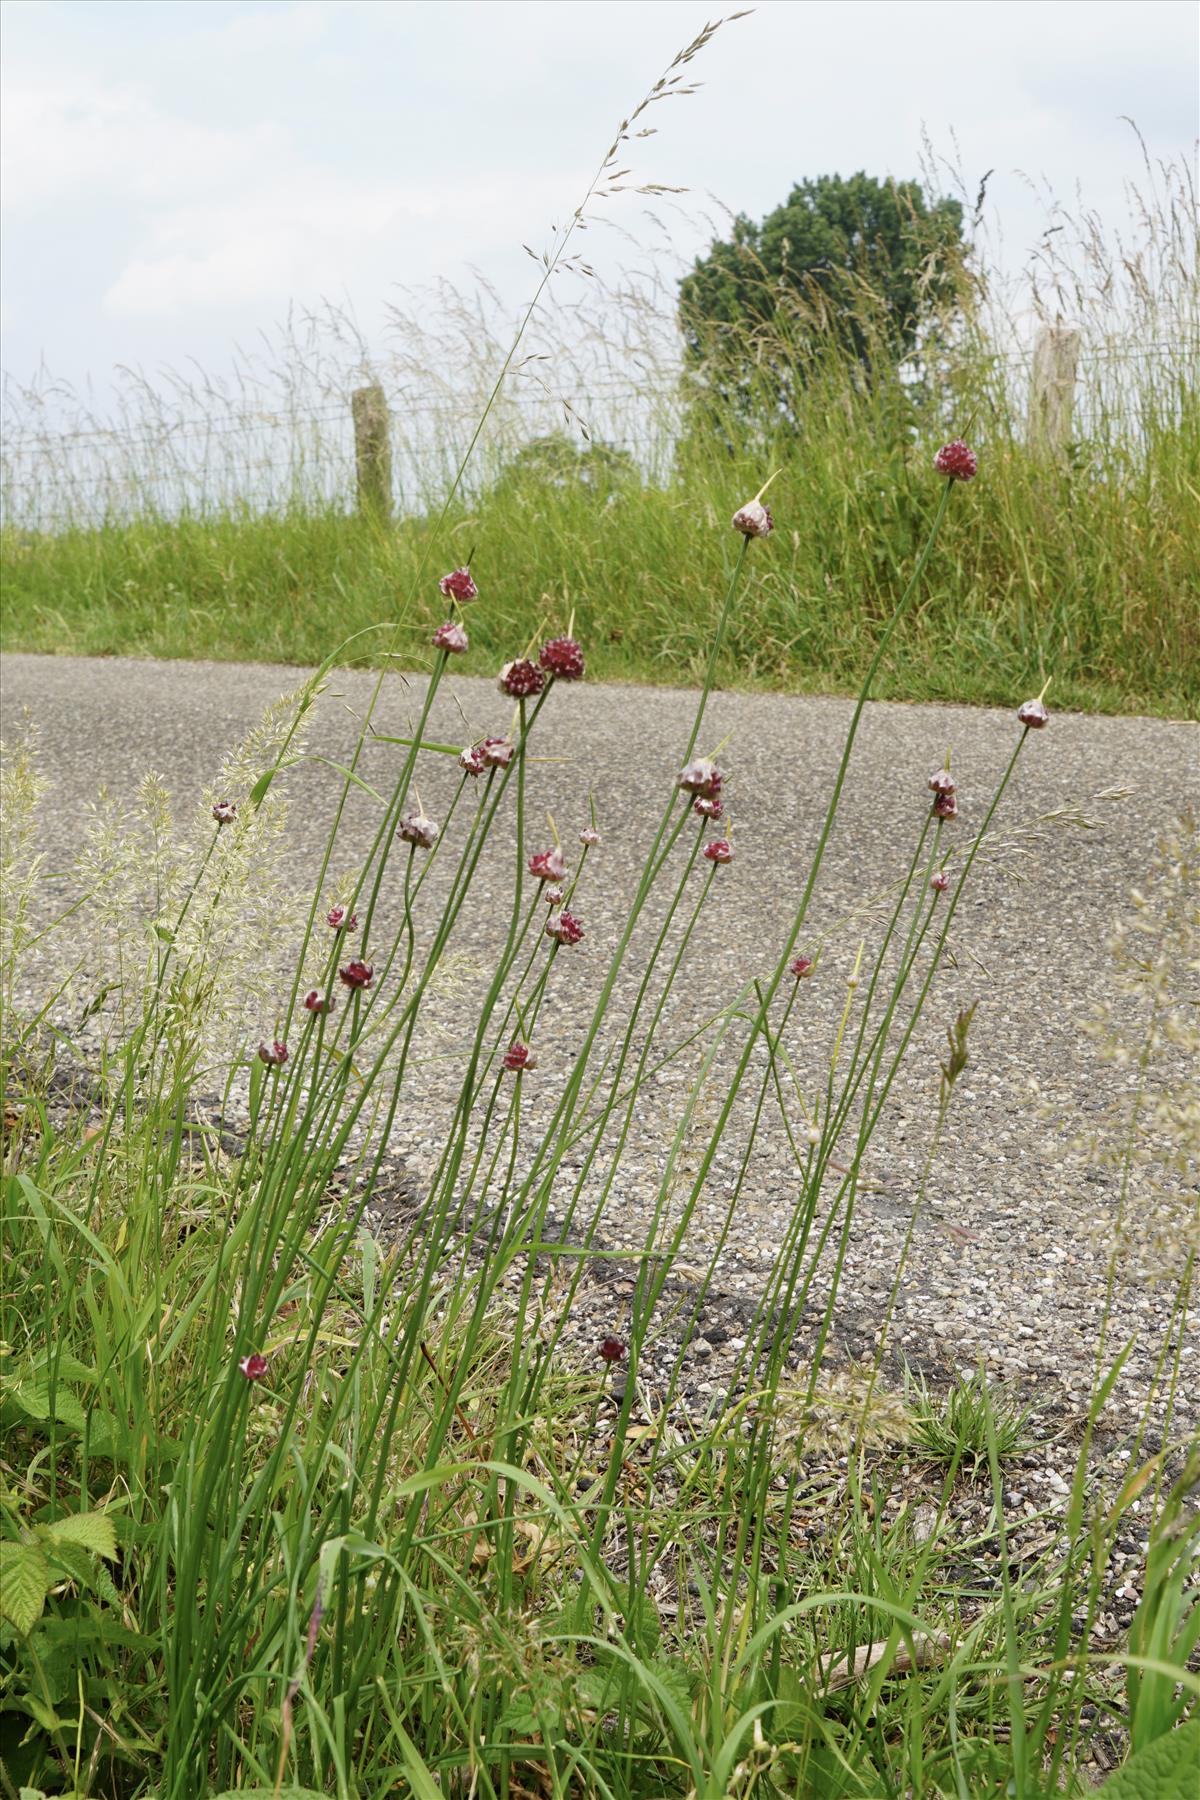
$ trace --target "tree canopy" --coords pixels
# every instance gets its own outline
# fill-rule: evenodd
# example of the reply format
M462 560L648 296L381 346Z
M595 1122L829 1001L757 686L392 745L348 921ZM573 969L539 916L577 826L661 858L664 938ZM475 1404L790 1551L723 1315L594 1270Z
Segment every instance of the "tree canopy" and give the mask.
M923 323L945 307L954 292L963 257L962 208L952 197L928 201L918 181L880 181L861 172L847 178L830 174L796 184L785 202L757 223L743 215L736 218L729 239L716 241L679 285L679 317L690 364L704 364L722 389L738 381L760 356L762 338L770 329L817 357L832 350L852 355L869 371L878 372L881 361L893 368L917 346Z

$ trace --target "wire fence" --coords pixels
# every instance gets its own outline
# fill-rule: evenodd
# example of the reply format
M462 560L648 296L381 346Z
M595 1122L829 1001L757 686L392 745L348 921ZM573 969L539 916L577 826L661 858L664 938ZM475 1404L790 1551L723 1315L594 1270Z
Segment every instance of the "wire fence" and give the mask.
M211 386L163 392L137 379L119 397L111 419L95 419L61 388L19 389L6 382L0 465L0 515L6 527L37 534L139 518L310 509L354 510L360 472L350 396L364 378L361 369L306 382L284 381L228 391ZM476 446L466 491L486 486L524 447L564 437L628 458L648 483L668 480L687 409L681 363L661 360L627 373L605 367L575 371L569 385L555 385L526 370L497 397ZM420 514L443 496L470 444L486 400L486 389L476 378L454 383L452 371L431 384L371 372L386 403L392 504L400 515ZM1200 350L1183 357L1178 340L1076 344L1072 431L1084 438L1100 425L1136 436L1148 395L1158 404L1177 405L1180 370L1200 367ZM989 359L1016 431L1026 429L1036 357L1033 348L994 352Z

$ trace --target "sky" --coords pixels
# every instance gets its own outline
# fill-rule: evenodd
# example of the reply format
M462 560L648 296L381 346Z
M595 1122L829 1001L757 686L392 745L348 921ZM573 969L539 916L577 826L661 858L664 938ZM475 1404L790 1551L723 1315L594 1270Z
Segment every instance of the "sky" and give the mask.
M330 300L351 310L371 339L389 295L446 278L461 286L482 275L514 309L537 277L522 244L539 249L584 193L616 125L714 13L688 0L7 0L3 7L3 367L22 384L41 366L73 384L104 383L112 366L223 368L234 345L269 331L289 310ZM760 216L784 198L793 181L827 172L916 175L924 136L974 184L993 168L990 196L1010 254L1016 256L1046 227L1046 191L1081 197L1104 218L1122 213L1124 184L1142 173L1142 149L1122 114L1136 120L1152 158L1190 155L1196 138L1200 13L1190 0L771 0L722 28L685 71L699 91L650 109L657 135L630 144L633 178L688 189L685 197L655 203L680 256L695 253L717 205ZM594 207L614 222L589 233L586 252L605 273L633 260L648 229L645 198L629 192Z

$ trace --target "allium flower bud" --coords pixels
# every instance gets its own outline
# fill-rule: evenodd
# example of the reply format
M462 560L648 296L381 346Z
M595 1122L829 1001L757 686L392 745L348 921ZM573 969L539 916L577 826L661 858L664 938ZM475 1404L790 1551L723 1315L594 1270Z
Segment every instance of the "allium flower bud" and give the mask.
M546 683L546 676L538 666L527 658L520 658L505 664L497 679L497 686L503 694L518 699L534 697L542 692Z
M561 881L566 874L566 865L564 856L560 847L556 845L548 850L531 856L528 863L529 872L538 880L556 883Z
M557 885L543 887L541 897L550 907L560 906L565 896L563 888Z
M794 958L789 965L789 972L798 980L811 976L814 968L813 960L805 956L801 955Z
M479 776L489 765L482 746L476 745L464 748L459 757L459 766L467 776Z
M604 1362L614 1364L623 1360L626 1354L626 1346L623 1341L614 1336L606 1336L598 1346L597 1353Z
M945 892L950 887L950 878L947 872L939 869L930 879L930 888L937 893Z
M373 981L374 973L373 966L360 959L354 959L339 970L339 977L343 984L352 990L361 990L369 987Z
M699 796L693 802L692 810L697 815L707 819L718 820L723 816L723 804L719 798Z
M258 1381L266 1374L268 1366L266 1357L259 1353L253 1353L240 1360L238 1366L240 1371L248 1381Z
M357 929L357 914L349 913L345 905L335 905L327 915L327 924L336 931L343 931L351 932Z
M397 833L401 840L420 848L429 849L433 847L439 834L439 826L420 811L406 813L401 818L397 827Z
M1042 729L1049 723L1049 713L1040 698L1033 698L1025 702L1019 709L1017 715L1019 722L1028 729Z
M579 834L579 842L586 847L596 847L601 843L600 835L593 827L583 827Z
M451 598L461 603L472 601L477 597L478 589L467 568L459 568L439 578L439 588L444 597Z
M314 989L306 993L301 1004L312 1014L319 1015L327 1013L331 1010L332 1002L329 998L322 998L318 990Z
M689 763L680 773L677 779L678 789L708 799L718 799L724 778L713 762L699 757Z
M940 792L935 794L933 805L933 812L936 817L943 820L956 818L958 814L958 805L956 792L952 790L948 792Z
M278 1040L272 1041L265 1040L259 1043L257 1054L259 1058L265 1065L279 1067L287 1061L289 1053L286 1044Z
M510 1045L503 1058L503 1066L506 1071L519 1073L536 1068L536 1057L527 1045L518 1040Z
M732 845L728 839L714 839L705 844L702 854L706 859L715 864L721 865L728 864L732 859L734 854Z
M515 746L508 738L488 738L481 744L480 749L486 763L490 766L501 768L507 768L515 756Z
M734 530L749 538L764 538L770 534L773 529L773 518L768 508L760 500L756 499L748 502L736 511L731 522Z
M468 634L460 624L450 619L438 626L432 636L432 643L434 647L445 651L450 654L460 654L466 652L469 647Z
M956 790L956 782L948 767L936 771L929 777L927 785L930 791L936 794L954 794Z
M556 939L561 945L568 946L578 944L584 938L584 930L578 918L569 911L564 910L549 920L545 928L546 935Z
M952 480L965 482L974 478L977 472L978 460L976 455L963 440L953 440L940 449L934 459L935 471Z
M583 677L585 667L583 654L580 644L573 638L568 636L549 640L541 647L538 660L542 669L550 676L563 681L576 681Z
M212 816L220 828L235 820L237 813L237 804L230 801L221 801L214 804L212 808Z

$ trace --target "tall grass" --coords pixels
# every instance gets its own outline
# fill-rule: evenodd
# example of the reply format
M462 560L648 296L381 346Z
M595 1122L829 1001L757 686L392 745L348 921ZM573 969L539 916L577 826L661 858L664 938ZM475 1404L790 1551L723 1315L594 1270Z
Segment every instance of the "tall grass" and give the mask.
M716 399L704 364L682 369L669 263L625 288L564 290L514 361L444 522L452 554L473 554L492 600L479 642L501 652L534 594L550 609L575 609L598 675L657 681L695 681L707 655L721 575L711 528L764 466L781 469L774 491L789 526L749 579L718 678L768 687L855 690L929 521L928 459L953 422L970 420L984 464L969 533L953 518L928 571L922 602L899 630L875 691L910 698L1004 701L1029 670L1053 671L1059 705L1191 715L1200 705L1200 279L1195 198L1185 164L1147 173L1128 239L1090 216L1061 212L1018 284L996 273L981 206L972 251L952 273L955 301L899 375L866 379L828 298L789 290L762 331L744 335L737 354L754 372L740 397ZM442 294L393 317L387 353L373 356L340 315L292 322L276 344L241 362L231 383L125 381L112 429L51 385L10 399L3 543L7 646L40 650L320 662L332 610L347 631L366 627L408 594L503 349L505 322L495 299ZM398 514L394 528L353 516L348 390L363 379L382 380L392 407ZM1045 450L1027 416L1032 335L1039 322L1073 324L1082 334L1072 441L1057 455ZM839 300L887 368L880 296L851 278ZM435 618L420 600L402 615L412 657Z

